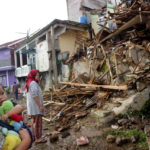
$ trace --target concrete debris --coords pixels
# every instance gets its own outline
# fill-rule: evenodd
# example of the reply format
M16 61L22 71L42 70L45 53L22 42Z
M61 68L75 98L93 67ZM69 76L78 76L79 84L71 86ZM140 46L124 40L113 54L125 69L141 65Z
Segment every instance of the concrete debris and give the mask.
M78 120L90 114L94 114L103 121L103 124L113 122L116 115L125 114L128 110L132 111L136 110L139 111L150 98L150 48L149 33L150 27L148 19L149 18L150 4L140 0L134 0L134 3L130 6L125 8L121 5L116 7L114 13L108 12L105 24L97 34L93 34L94 36L90 39L86 39L83 41L78 41L79 44L75 53L70 55L65 62L65 64L71 65L70 73L73 78L71 82L60 82L60 89L53 89L52 95L48 92L44 94L44 101L50 101L51 95L55 101L55 105L57 105L57 110L52 107L47 112L47 116L50 116L50 121L55 124L56 131L62 132L71 128L74 126L76 131L80 130L80 126L76 126ZM134 123L134 119L130 118L126 119L122 119L118 120L118 125L111 127L115 129L122 128L118 126L126 126L130 128L130 123ZM107 23L113 19L116 21L117 27L113 32L106 31ZM117 137L115 143L120 146L130 141L126 137ZM77 141L77 145L84 145L89 143L88 138L81 136ZM137 137L133 136L130 140L134 143L139 139ZM108 137L107 141L112 142L112 138ZM78 73L75 75L74 69ZM63 106L59 104L63 102ZM78 64L82 62L81 66ZM92 107L94 110L90 111ZM107 118L104 120L101 118Z
M133 136L131 137L131 141L132 143L136 143L139 139L139 135L135 136Z
M64 132L62 132L62 138L66 138L66 137L70 136L70 133L66 131Z
M82 136L76 140L77 142L77 146L80 146L89 144L89 141L87 137Z
M127 143L131 140L123 136L121 137L117 137L116 139L116 143L118 146L122 146L122 145Z
M127 119L122 119L118 120L118 122L119 125L124 125L128 123L130 121Z
M53 143L57 141L58 141L59 137L57 134L53 134L55 135L50 136L50 142Z
M116 139L117 138L113 135L108 135L106 139L108 143L114 143Z

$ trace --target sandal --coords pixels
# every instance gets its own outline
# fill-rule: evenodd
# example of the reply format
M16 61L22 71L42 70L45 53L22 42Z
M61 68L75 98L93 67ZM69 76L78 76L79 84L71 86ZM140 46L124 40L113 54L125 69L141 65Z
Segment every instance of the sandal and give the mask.
M45 143L47 142L47 139L41 138L41 139L37 141L35 139L35 142L36 144Z

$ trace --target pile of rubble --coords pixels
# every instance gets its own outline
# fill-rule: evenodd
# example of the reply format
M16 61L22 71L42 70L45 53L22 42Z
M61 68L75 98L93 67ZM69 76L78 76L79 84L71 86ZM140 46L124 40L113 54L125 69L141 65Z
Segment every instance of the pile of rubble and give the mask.
M51 122L55 122L55 129L60 132L66 129L70 128L76 124L78 119L85 117L90 112L90 108L94 106L95 107L101 107L103 101L106 101L109 97L111 93L112 92L108 91L97 92L97 88L91 87L71 87L65 86L61 88L61 89L53 91L51 94L49 92L44 94L44 100L49 102L51 95L53 100L55 100L54 102L50 101L50 103L48 102L44 105L49 108L49 104L53 104L49 109L45 109L47 110L47 116L51 115L49 121L47 118L47 121ZM76 81L77 83L77 78Z
M132 4L128 7L123 7L124 4L121 4L115 8L115 13L108 13L105 24L98 34L94 35L94 39L87 39L83 38L79 39L77 51L74 55L70 56L66 63L71 63L85 59L89 61L90 73L87 75L83 74L79 77L75 79L71 82L59 82L62 84L66 84L63 88L53 91L51 95L57 106L52 108L54 111L51 110L49 122L50 121L56 122L56 130L61 131L72 126L76 123L77 119L85 116L89 113L89 109L91 106L95 106L98 108L102 107L103 103L115 96L125 97L129 95L128 91L133 90L136 92L141 91L149 86L150 80L150 49L149 34L150 25L149 27L150 7L150 3L144 2L141 0L134 0ZM105 29L108 21L114 19L117 24L118 28L114 32L109 34ZM50 101L50 93L46 93L44 97L46 101Z
M141 81L148 84L150 80L149 65L150 67L150 53L149 30L149 22L148 20L150 12L150 4L142 1L143 0L134 0L132 5L128 8L122 8L123 4L114 9L117 9L117 13L107 13L109 14L106 20L105 26L101 29L97 35L95 35L93 39L89 41L89 40L82 44L74 56L78 55L78 61L84 59L88 59L90 68L91 68L91 72L90 76L94 75L95 79L93 83L103 85L122 85L120 84L131 86L129 85L134 85L137 81ZM115 19L118 27L113 33L106 35L106 31L104 27L106 26L109 20L111 15L111 19ZM76 57L70 56L67 62L73 61L76 61ZM84 52L84 55L79 55L82 53ZM84 44L84 49L83 47Z

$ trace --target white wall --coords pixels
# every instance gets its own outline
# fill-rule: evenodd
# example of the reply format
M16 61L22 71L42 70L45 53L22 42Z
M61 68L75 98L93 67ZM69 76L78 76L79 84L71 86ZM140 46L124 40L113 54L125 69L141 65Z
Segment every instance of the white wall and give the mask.
M111 0L112 4L116 5L117 2L117 5L122 1L118 0Z
M47 54L48 48L47 41L45 40L37 44L36 49L37 54L36 55L36 68L39 69L40 72L44 72L49 70L49 65L48 52Z
M89 76L90 72L89 61L88 60L82 61L84 60L81 61L79 60L73 64L73 72L75 73L75 77L79 77L77 76L79 75L86 72Z
M80 4L82 0L67 0L67 4L68 14L68 18L69 20L79 22L79 19L82 15L82 11L80 11L80 5L82 4Z
M79 22L80 20L80 18L83 14L82 10L80 10L81 6L85 6L92 9L99 9L105 5L106 5L107 1L108 0L67 0L68 17L69 21L70 20ZM89 24L90 21L89 14L87 14L88 20L87 20Z
M68 65L66 65L62 64L62 81L68 81L69 79L69 73L70 73Z
M94 9L99 9L104 6L106 5L107 1L108 0L83 0L83 5L89 8Z

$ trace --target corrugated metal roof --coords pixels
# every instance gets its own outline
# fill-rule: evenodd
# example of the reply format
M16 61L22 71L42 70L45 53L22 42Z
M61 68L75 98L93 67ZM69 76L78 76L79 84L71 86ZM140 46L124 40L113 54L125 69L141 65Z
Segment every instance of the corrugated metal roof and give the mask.
M87 24L83 24L81 23L68 20L62 20L56 19L49 24L43 28L38 32L31 37L30 37L29 41L30 41L35 38L49 29L50 29L50 27L56 24L61 24L73 26L81 28L87 28L91 27Z
M29 38L29 39L24 41L22 45L19 47L24 46L24 44L28 43L40 35L46 31L50 29L50 27L56 24L61 24L68 25L84 29L89 29L90 27L91 26L87 24L83 24L81 23L68 20L62 20L56 19L54 20L46 26L30 37Z

